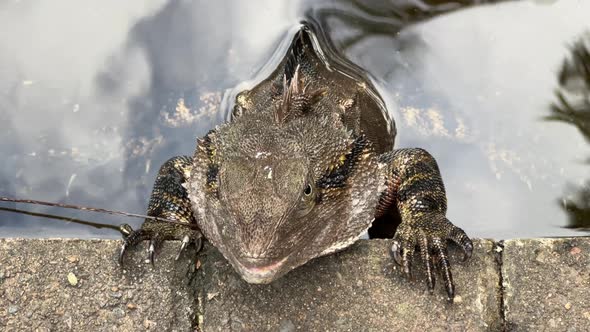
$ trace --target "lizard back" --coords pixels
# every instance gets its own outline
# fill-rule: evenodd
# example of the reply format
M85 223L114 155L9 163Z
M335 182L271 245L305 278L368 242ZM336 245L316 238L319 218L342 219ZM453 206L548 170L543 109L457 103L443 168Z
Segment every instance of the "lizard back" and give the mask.
M236 103L232 111L231 119L241 116L248 112L267 112L275 108L282 103L284 81L290 82L297 71L300 77L313 79L307 80L307 89L323 89L328 92L318 102L318 106L315 110L332 110L337 109L341 111L339 115L347 128L357 136L364 134L371 143L376 153L380 154L389 151L393 148L396 132L395 122L390 118L383 101L372 83L363 70L337 53L329 41L310 24L306 22L296 33L286 54L272 74L250 90L246 90L239 93L236 98ZM255 99L256 107L252 104Z

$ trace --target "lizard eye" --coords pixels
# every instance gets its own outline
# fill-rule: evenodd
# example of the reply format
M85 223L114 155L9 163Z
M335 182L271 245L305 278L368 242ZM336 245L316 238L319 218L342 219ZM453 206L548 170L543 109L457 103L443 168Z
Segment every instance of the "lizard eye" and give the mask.
M297 209L296 208L295 216L300 218L306 215L313 209L316 204L316 199L315 194L316 194L311 183L307 183L303 190L303 194Z
M310 196L313 192L312 186L309 184L307 184L304 190L304 195L306 196Z

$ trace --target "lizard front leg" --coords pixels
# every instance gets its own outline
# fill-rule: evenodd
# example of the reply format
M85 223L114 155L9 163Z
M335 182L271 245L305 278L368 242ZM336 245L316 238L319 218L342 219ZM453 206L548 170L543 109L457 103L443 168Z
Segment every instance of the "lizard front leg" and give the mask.
M435 281L435 267L439 270L442 275L449 301L453 302L454 294L454 286L447 251L447 240L451 240L460 246L464 251L464 259L470 258L474 246L464 231L454 225L446 218L447 202L443 182L436 161L429 153L422 149L398 149L380 156L380 162L385 163L387 174L386 189L381 195L376 212L376 218L385 215L390 209L397 208L402 220L394 236L394 243L392 247L392 253L396 263L402 267L403 272L407 277L411 277L411 267L414 251L418 248L426 272L429 291L433 292Z
M170 159L161 166L154 184L147 211L147 215L169 219L188 224L196 225L187 192L183 185L188 177L192 166L192 158L187 156L178 156ZM132 230L130 226L126 225L121 226L127 235L121 248L119 258L121 264L126 250L133 247L143 240L150 240L148 252L149 260L153 264L155 252L164 240L169 240L173 239L182 240L181 246L176 258L177 260L188 244L195 243L198 251L202 244L202 233L195 227L189 227L164 221L158 221L146 219L139 230Z

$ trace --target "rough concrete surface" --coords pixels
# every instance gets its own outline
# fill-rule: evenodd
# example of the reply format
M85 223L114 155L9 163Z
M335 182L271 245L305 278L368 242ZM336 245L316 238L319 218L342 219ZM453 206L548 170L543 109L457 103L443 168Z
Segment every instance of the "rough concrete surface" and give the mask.
M442 285L438 284L434 295L429 294L422 278L410 283L401 277L388 252L390 241L381 240L361 241L348 250L312 261L268 285L250 285L241 280L224 259L216 252L209 253L203 261L199 281L203 286L199 294L201 321L200 325L204 331L426 331L481 331L496 330L500 328L499 303L499 278L490 241L476 241L474 257L464 264L456 256L452 261L458 296L455 305L447 304Z
M0 331L139 331L143 330L172 331L500 331L590 331L590 264L590 238L523 240L506 240L503 253L491 240L476 240L472 260L460 262L460 253L454 253L451 259L457 292L455 304L448 304L439 277L434 295L428 294L420 270L415 272L415 281L406 281L388 254L389 240L363 240L345 251L315 260L268 285L250 285L243 281L215 249L207 247L194 262L194 250L185 253L179 261L173 261L180 243L168 242L162 248L153 267L145 262L145 247L128 255L123 269L117 265L116 258L120 241L94 240L0 239Z
M508 240L504 244L502 272L504 292L504 313L509 331L590 331L590 238L564 238L562 239Z
M184 276L187 261L174 263L175 243L165 244L161 257L154 268L144 262L145 252L134 252L126 257L126 266L130 270L123 270L115 263L120 241L102 240L0 239L0 331L136 331L145 330L168 331L187 331L191 329L196 306L194 293L187 287Z
M158 256L154 268L143 262L145 251L128 254L124 271L116 263L116 252L121 242L109 240L39 240L5 239L0 241L0 331L39 330L109 331L164 330L190 331L198 327L203 331L323 331L414 330L426 328L433 330L482 330L497 329L499 322L499 280L490 241L477 241L474 258L463 264L456 257L452 260L458 296L456 305L446 304L443 288L439 284L434 295L427 294L423 280L409 282L401 278L387 251L390 242L381 240L363 241L346 251L316 260L267 285L249 285L241 279L215 249L208 248L199 257L200 267L190 287L187 276L191 261L189 252L179 261L172 260L179 243L167 243Z

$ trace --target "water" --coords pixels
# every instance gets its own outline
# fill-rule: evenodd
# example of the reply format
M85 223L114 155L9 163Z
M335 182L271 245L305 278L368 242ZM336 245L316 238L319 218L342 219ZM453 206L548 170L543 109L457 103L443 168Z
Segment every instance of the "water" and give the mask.
M588 234L570 228L590 225L590 143L588 92L590 85L570 70L563 88L558 80L563 62L572 57L571 45L583 39L590 46L589 2L580 0L503 2L463 9L452 1L318 1L267 1L150 1L143 4L114 2L43 2L5 1L0 4L0 89L0 194L143 213L159 165L173 155L192 154L196 138L227 118L235 86L245 86L263 78L267 64L301 19L316 22L345 56L367 71L385 100L398 129L396 147L424 147L437 158L448 190L450 219L473 236L503 238L578 235ZM59 237L119 237L117 232L0 211L0 236ZM0 204L5 207L62 215L114 224L128 222L138 227L142 220L25 205ZM557 100L558 90L581 112L572 114Z

